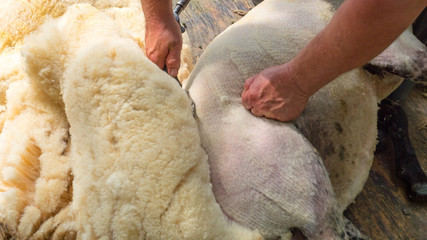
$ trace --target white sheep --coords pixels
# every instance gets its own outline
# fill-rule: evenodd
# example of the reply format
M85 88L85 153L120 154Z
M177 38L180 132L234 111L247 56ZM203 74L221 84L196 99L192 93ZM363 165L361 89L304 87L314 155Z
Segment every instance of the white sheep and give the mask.
M261 232L264 236L273 238L281 235L293 228L300 228L308 239L342 239L345 226L342 212L355 198L362 189L369 174L376 142L377 103L402 82L400 77L388 74L383 78L375 76L360 68L347 72L323 88L311 98L303 114L292 123L283 123L255 117L245 110L240 99L245 80L267 67L287 62L326 25L333 14L332 6L321 0L292 1L288 0L266 0L249 12L246 16L219 35L207 48L198 61L185 86L195 103L203 146L209 157L214 194L225 213L232 219ZM416 65L413 53L419 44L413 37L414 45L398 50L411 56L386 58L391 66L404 66L407 59L410 66ZM378 63L380 56L372 62ZM405 32L404 37L412 34Z

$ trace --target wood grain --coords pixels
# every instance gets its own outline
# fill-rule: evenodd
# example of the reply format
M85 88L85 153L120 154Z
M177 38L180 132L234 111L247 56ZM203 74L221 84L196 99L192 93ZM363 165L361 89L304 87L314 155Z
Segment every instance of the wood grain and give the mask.
M220 33L243 16L240 12L236 12L235 10L246 12L254 6L251 1L236 0L192 0L181 14L180 18L183 25L184 25L189 36L195 58L196 61L208 44Z

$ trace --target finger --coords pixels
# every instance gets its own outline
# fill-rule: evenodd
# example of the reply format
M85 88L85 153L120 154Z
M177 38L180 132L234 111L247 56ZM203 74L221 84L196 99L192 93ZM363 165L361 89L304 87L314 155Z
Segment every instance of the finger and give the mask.
M166 59L166 63L169 75L174 76L172 77L177 77L178 72L180 65L180 58L182 46L180 45L178 46L176 46L170 49Z
M266 112L264 115L266 118L271 119L277 120L282 122L286 122L289 121L287 117L285 115L275 114L270 112Z
M154 48L154 49L148 46L147 45L146 51L147 57L161 69L164 69L165 65L165 62L167 54L167 50L168 49L159 51L160 48Z
M253 99L252 94L253 94L250 88L250 86L253 82L255 80L255 76L254 76L250 78L248 78L245 82L244 89L241 95L242 103L245 107L245 108L249 110L253 107L252 100Z
M242 103L246 109L250 110L253 106L252 105L250 96L250 92L246 90L244 90L241 97Z
M293 120L299 116L302 112L303 111L298 111L291 109L286 108L282 108L282 109L276 111L272 111L266 114L265 116L268 118L270 118L278 120L282 122L288 122Z
M253 115L260 117L264 116L263 112L260 111L256 108L252 108L251 111Z
M253 82L255 80L255 76L253 76L249 78L245 81L244 87L244 91L245 91L250 88L250 86Z

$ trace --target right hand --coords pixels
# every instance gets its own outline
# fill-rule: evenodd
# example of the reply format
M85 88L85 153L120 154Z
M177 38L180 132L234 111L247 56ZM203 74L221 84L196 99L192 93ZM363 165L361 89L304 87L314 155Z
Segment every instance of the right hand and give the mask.
M289 66L289 64L283 64L265 69L256 75L247 79L244 86L244 90L242 94L242 102L246 109L250 110L255 116L270 118L285 122L293 120L301 114L307 103L310 95L305 92L298 86L296 77Z
M147 22L146 25L145 40L146 54L149 59L153 62L161 69L167 67L167 71L171 76L176 77L180 66L180 57L182 46L182 34L180 30L180 27L176 20L173 17L169 19L165 19L161 21L153 22Z

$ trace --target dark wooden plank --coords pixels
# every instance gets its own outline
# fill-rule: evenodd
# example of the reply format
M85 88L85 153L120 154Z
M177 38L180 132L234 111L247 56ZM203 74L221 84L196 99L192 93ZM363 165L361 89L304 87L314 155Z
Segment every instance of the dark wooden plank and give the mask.
M362 193L358 196L355 202L346 210L345 214L360 230L366 234L372 239L420 240L427 239L426 235L427 223L427 204L414 203L409 201L406 197L403 183L397 179L394 173L395 172L392 145L385 153L376 155L369 178Z
M196 61L208 44L220 33L233 23L242 17L233 11L238 10L247 11L253 7L252 1L248 0L192 0L181 14L180 18L182 23L185 24L186 30L189 36L195 58Z

